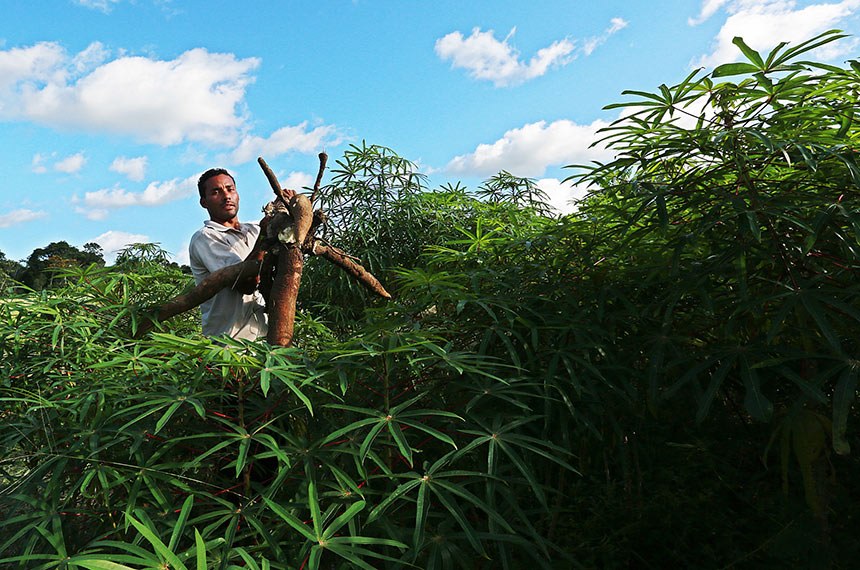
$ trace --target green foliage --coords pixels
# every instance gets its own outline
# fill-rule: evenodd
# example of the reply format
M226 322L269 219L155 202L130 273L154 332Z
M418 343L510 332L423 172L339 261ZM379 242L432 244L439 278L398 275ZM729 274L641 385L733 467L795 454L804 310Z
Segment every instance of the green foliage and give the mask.
M763 56L736 39L748 61L694 74L657 92L631 91L625 115L602 134L617 154L612 162L581 167L574 178L595 188L574 216L554 217L534 181L502 171L471 192L458 183L429 191L414 165L387 148L363 144L348 149L321 195L332 219L327 239L360 258L395 293L393 302L372 300L314 258L305 267L295 348L202 337L192 314L139 341L131 338L143 311L183 290L190 282L154 245L138 244L120 256L115 267L66 268L52 290L23 292L0 303L0 529L0 566L15 568L285 568L406 568L849 567L860 553L856 544L856 413L860 221L858 194L857 61L845 69L797 59L840 35L832 33Z
M590 168L577 178L603 185L598 198L583 214L604 221L605 241L616 240L617 248L607 251L607 260L629 265L623 270L637 286L637 298L625 298L639 309L630 324L643 332L642 345L651 347L648 359L675 368L675 374L649 374L648 398L654 403L681 390L698 389L699 420L704 419L718 394L742 393L744 410L755 420L768 421L777 405L833 403L834 450L847 453L844 422L851 398L838 396L854 380L858 347L853 331L860 322L856 276L860 251L860 205L857 200L860 169L857 158L858 130L852 119L857 103L857 71L795 61L791 59L840 36L832 31L786 51L782 45L764 58L735 39L750 63L724 65L705 77L693 74L674 87L662 86L659 94L629 92L640 99L619 105L632 112L605 130L605 142L619 152L614 162ZM749 74L737 83L714 83L713 78ZM664 361L668 354L681 355L673 361ZM671 334L675 330L688 331L681 337Z
M7 279L14 277L22 268L20 264L13 260L9 260L4 253L0 250L0 281L5 288Z
M455 560L469 568L494 553L512 567L523 555L547 566L552 546L539 533L533 513L547 513L546 498L552 492L538 474L536 464L548 460L568 470L566 450L516 435L518 425L493 425L451 409L463 382L497 377L502 364L453 350L437 331L416 329L410 315L392 307L367 320L361 333L339 343L316 322L299 321L299 330L309 348L322 333L324 349L276 348L260 343L209 340L187 330L181 335L161 331L137 342L129 337L139 317L137 302L157 304L177 292L153 285L165 282L164 267L157 263L135 272L91 268L67 272L64 287L51 294L35 293L4 303L0 329L4 362L2 460L2 566L29 568L257 567L261 568L404 567ZM513 471L487 459L487 450L517 459ZM485 431L491 427L503 435L497 440Z
M73 267L85 267L91 265L103 266L104 262L100 246L93 243L87 243L82 251L64 241L51 243L43 248L36 248L28 258L24 267L15 277L20 282L33 289L42 289L55 287L63 284L58 276L63 270Z

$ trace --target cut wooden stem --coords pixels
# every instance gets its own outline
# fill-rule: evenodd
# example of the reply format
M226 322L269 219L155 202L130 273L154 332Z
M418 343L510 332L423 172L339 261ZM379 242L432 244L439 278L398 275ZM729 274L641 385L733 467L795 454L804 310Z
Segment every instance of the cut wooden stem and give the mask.
M155 310L149 321L142 323L138 328L136 335L139 337L148 332L157 324L196 307L215 296L220 290L232 288L238 283L248 279L254 278L258 275L264 251L258 251L244 261L221 269L210 274L191 290L172 299Z
M366 288L372 292L386 299L391 299L391 295L386 290L378 280L361 265L352 260L350 256L336 248L324 243L319 240L314 240L310 253L314 255L324 257L354 277Z
M283 190L276 176L266 162L262 157L258 157L258 162L277 198L278 198L286 205L288 202L288 198L284 195Z
M313 189L310 201L313 203L316 201L316 197L319 190L322 178L324 174L328 156L325 152L321 152L318 156L320 164L318 172Z
M293 339L297 297L303 270L303 254L300 248L296 246L281 248L279 253L275 278L271 291L271 309L269 313L269 326L267 336L269 344L279 346L290 346Z

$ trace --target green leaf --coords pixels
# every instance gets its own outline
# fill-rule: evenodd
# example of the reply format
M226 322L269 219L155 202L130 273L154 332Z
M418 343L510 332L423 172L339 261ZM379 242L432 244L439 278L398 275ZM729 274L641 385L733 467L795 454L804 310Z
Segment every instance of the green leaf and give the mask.
M750 61L756 66L758 70L764 70L764 63L759 53L754 50L747 45L741 37L737 36L733 38L732 43L738 47L749 61Z
M420 484L416 504L415 520L413 532L413 547L416 551L420 549L429 510L429 502L427 499L428 478L425 477L420 480Z
M130 516L127 516L127 521L131 523L138 531L154 548L159 557L177 570L187 570L186 566L179 559L157 536L153 531L141 522Z
M833 419L832 426L833 434L832 438L834 450L838 455L848 455L850 451L850 446L845 436L847 431L847 421L851 405L856 396L859 364L854 361L850 361L835 387L833 398Z
M245 434L240 440L237 458L235 462L235 475L238 479L246 465L247 457L252 440L249 434Z
M370 513L367 520L368 524L374 521L385 512L389 506L415 487L422 483L422 479L414 473L409 473L415 478L410 478L407 482L403 483L397 487L394 491L389 493Z
M337 517L322 533L322 538L326 540L334 536L335 533L346 524L350 522L355 516L365 508L366 504L365 500L360 500L351 504L346 511Z
M197 570L207 570L207 555L205 543L199 531L195 527L195 541L196 563Z
M169 550L174 551L178 548L178 544L184 530L185 525L187 521L194 502L194 495L189 495L185 500L180 510L179 515L173 529L168 546Z
M371 446L380 432L389 422L384 418L376 420L376 424L369 431L362 442L359 449L359 458L363 463L371 448Z
M818 326L818 330L826 339L828 343L834 351L841 352L841 344L836 333L833 329L821 305L814 299L810 291L805 291L801 293L801 301L806 310L813 318Z
M316 537L320 537L322 534L322 518L316 490L316 485L313 479L308 480L308 500L312 521L314 528L314 533Z
M278 504L266 497L262 497L268 508L291 527L301 534L308 540L314 543L318 541L317 536L301 521Z
M745 388L745 393L744 404L747 411L756 420L764 422L769 421L773 412L773 404L761 393L760 381L755 370L749 366L746 357L741 357L740 361L741 369L741 374Z
M406 459L406 460L411 468L413 465L413 459L412 450L403 432L395 419L390 420L392 421L388 421L388 428L398 448L402 457Z
M758 72L760 68L748 63L729 63L720 65L714 69L712 73L711 72L712 77L724 77L745 74L752 74Z
M70 558L68 563L71 567L73 565L80 566L89 570L136 570L135 568L103 559L89 559L84 556Z

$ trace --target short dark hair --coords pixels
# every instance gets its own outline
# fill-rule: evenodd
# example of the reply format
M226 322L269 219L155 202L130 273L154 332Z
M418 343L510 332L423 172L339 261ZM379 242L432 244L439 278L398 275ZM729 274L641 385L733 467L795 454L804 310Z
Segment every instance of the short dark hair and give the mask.
M203 173L200 177L197 184L199 194L202 199L204 196L204 186L206 181L211 178L215 176L222 175L226 175L230 177L235 187L235 179L232 174L223 168L211 168Z

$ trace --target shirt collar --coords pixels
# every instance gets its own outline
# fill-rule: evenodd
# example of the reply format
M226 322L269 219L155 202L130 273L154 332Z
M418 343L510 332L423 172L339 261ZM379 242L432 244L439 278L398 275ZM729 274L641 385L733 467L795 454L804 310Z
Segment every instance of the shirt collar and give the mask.
M245 228L245 224L240 222L238 230L233 228L219 223L212 220L204 220L204 226L215 230L221 232L236 231L243 232Z

